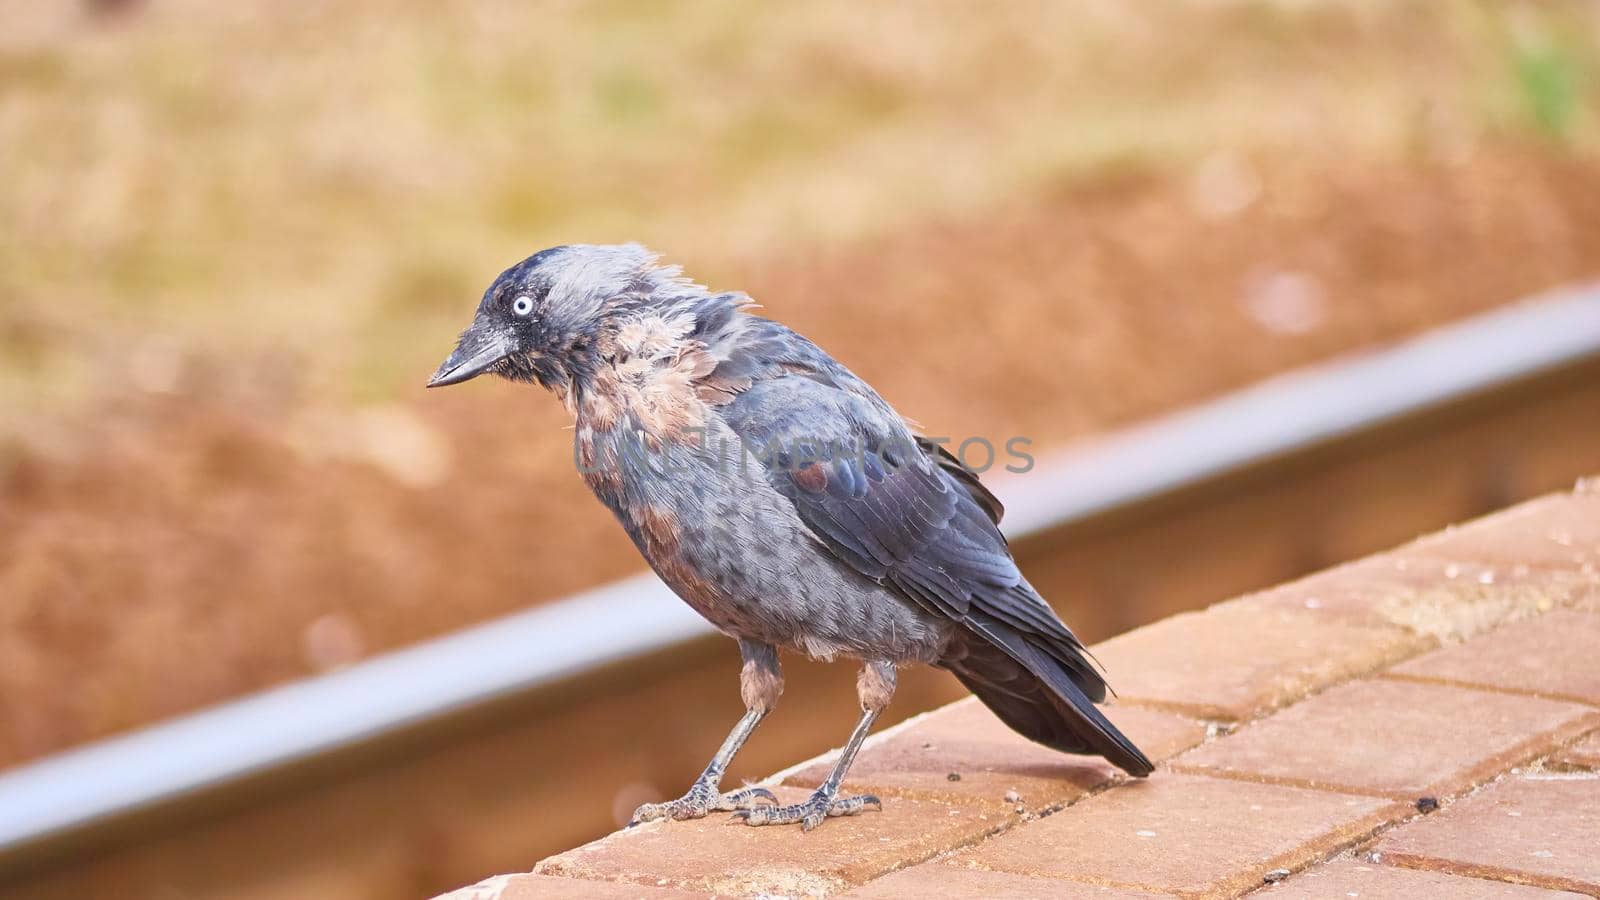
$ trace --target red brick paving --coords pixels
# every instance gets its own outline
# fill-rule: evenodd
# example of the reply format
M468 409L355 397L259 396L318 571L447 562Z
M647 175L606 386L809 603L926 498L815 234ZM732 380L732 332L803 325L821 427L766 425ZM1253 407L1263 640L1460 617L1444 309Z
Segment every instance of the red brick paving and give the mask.
M924 797L950 802L977 802L1008 810L1019 806L1035 812L1072 802L1119 776L1119 771L1098 758L1067 756L1017 736L974 698L958 702L918 720L914 725L862 750L844 783L849 791ZM1204 724L1159 711L1121 705L1106 709L1107 716L1128 734L1153 761L1160 761L1200 743L1207 732ZM785 785L815 788L828 774L836 756L830 755L784 779Z
M1549 752L1600 723L1600 710L1570 703L1441 685L1370 679L1337 687L1263 720L1245 726L1234 735L1178 757L1173 764L1178 770L1220 774L1348 792L1379 794L1399 799L1452 795L1490 779L1514 765Z
M839 896L862 900L930 900L934 898L969 898L973 900L1160 900L1171 895L1051 879L1047 880L1009 873L984 871L938 862L930 862L894 873Z
M1442 900L1579 900L1582 895L1496 881L1366 863L1349 859L1342 859L1299 874L1253 896L1262 900L1328 900L1332 898L1403 898L1436 897Z
M530 874L499 876L449 893L438 900L702 900L713 895L664 888L618 883L563 878Z
M1370 673L1433 645L1430 640L1398 628L1351 625L1325 621L1305 612L1265 608L1244 602L1233 602L1195 613L1183 613L1096 645L1094 652L1111 674L1121 702L1160 708L1200 718L1242 720L1295 701L1317 689Z
M977 804L951 804L897 797L880 812L867 812L849 819L834 819L808 834L795 827L751 827L732 822L726 813L686 822L658 821L636 827L542 861L535 870L544 874L622 881L741 895L763 892L805 895L837 891L975 840L1015 820L1017 816ZM784 803L800 802L810 794L805 789L781 788L777 792Z
M1372 833L1379 826L1403 814L1403 806L1382 799L1162 772L1156 777L1099 794L1065 811L1000 835L952 859L952 863L1040 878L1061 878L1111 886L1202 896L1229 896L1263 882L1269 871L1300 867Z
M1427 680L1487 687L1530 693L1546 697L1600 705L1600 613L1558 610L1534 619L1509 625L1495 632L1490 640L1472 641L1448 647L1402 664L1391 670L1393 674Z
M1491 878L1600 895L1600 776L1585 775L1511 776L1431 816L1396 829L1378 842L1376 849L1383 862L1421 869Z
M1594 587L1596 576L1520 564L1510 565L1439 559L1397 550L1341 566L1244 598L1244 604L1304 613L1316 621L1372 627L1399 627L1415 634L1448 642L1461 641L1504 624L1580 603L1583 595Z
M1586 490L1539 498L1467 526L1453 528L1422 539L1404 549L1410 553L1503 566L1527 565L1576 570L1600 565L1600 492Z
M451 895L451 900L510 900L535 896L674 900L682 891L869 898L1232 897L1450 897L1522 900L1600 892L1600 669L1592 658L1600 647L1600 492L1590 487L1576 495L1545 498L1387 553L1198 613L1177 616L1095 647L1122 696L1108 711L1163 766L1147 781L1114 778L1105 765L1056 754L1011 735L974 701L953 704L868 745L847 784L884 795L885 812L829 821L815 832L727 825L723 814L691 823L651 823L544 860L533 875L506 876ZM832 760L821 757L793 772L780 790L787 802L803 797ZM1424 816L1413 802L1425 795L1444 804ZM1207 731L1201 719L1240 723Z

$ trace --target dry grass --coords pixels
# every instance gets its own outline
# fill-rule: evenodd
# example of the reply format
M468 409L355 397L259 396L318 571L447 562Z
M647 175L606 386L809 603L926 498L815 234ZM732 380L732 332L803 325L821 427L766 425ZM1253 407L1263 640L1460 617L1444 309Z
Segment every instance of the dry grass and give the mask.
M1191 160L1214 150L1320 150L1388 158L1413 153L1463 153L1489 131L1542 128L1574 147L1596 143L1590 80L1599 16L1587 5L1279 2L939 4L523 3L281 5L158 0L123 17L94 22L70 6L0 0L9 37L0 37L0 223L0 400L15 431L36 413L78 407L108 384L161 379L165 356L267 354L346 399L381 399L412 390L493 271L542 245L571 240L644 239L717 281L806 247L851 242L933 217L968 217L1044 187Z

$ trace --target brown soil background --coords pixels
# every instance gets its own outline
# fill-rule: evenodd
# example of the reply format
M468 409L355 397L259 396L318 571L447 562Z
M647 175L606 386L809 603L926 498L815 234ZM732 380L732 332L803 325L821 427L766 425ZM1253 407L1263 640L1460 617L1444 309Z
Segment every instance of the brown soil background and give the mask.
M490 277L511 260L556 241L644 239L717 288L742 289L856 370L932 434L1031 437L1040 451L1310 362L1381 343L1600 272L1596 7L1582 3L1192 3L1146 8L1101 1L996 10L962 5L861 9L840 1L757 12L743 3L699 4L674 17L646 5L600 4L544 9L503 0L283 12L264 0L214 7L174 0L91 23L75 10L18 3L0 40L0 169L14 174L0 200L0 767L362 658L640 570L634 551L573 473L564 413L538 392L490 383L425 394L420 388Z

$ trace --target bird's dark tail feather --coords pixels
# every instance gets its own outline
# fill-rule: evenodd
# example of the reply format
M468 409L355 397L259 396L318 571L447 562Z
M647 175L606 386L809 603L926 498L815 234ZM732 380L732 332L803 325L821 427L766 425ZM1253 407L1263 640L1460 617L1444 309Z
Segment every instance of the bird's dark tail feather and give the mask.
M940 664L949 670L1009 727L1028 738L1053 749L1072 754L1100 755L1133 776L1145 777L1154 769L1149 759L1098 710L1089 696L1104 697L1105 684L1087 663L1070 669L1003 623L983 619L967 622L975 634L964 635Z

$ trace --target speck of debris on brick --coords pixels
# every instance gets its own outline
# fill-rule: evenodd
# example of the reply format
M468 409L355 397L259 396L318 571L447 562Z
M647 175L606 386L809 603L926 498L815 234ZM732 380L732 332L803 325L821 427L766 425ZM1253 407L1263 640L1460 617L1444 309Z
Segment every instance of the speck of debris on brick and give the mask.
M1415 807L1420 813L1427 814L1436 811L1439 807L1439 802L1434 796L1424 796L1419 798L1415 802Z
M1263 876L1264 880L1269 883L1276 883L1285 879L1291 874L1289 870L1280 868L1269 871Z
M956 782L960 781L962 776L959 772L949 772L946 779L951 782Z

